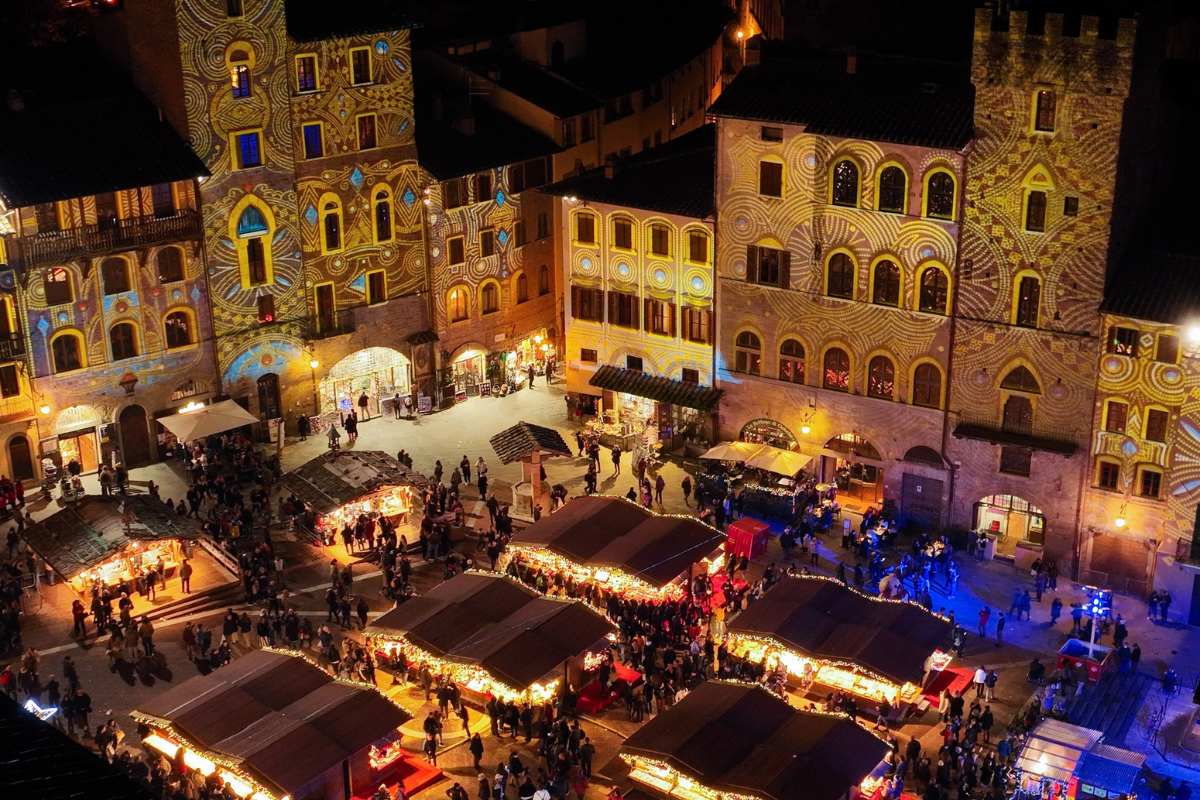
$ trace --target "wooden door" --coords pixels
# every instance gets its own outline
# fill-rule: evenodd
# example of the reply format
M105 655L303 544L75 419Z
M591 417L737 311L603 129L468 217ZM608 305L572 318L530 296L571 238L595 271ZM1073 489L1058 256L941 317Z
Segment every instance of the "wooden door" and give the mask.
M905 472L902 477L901 513L904 520L931 531L940 528L942 516L942 503L943 481Z
M139 405L131 405L122 410L118 420L121 440L122 454L125 466L131 468L148 464L153 460L145 409Z

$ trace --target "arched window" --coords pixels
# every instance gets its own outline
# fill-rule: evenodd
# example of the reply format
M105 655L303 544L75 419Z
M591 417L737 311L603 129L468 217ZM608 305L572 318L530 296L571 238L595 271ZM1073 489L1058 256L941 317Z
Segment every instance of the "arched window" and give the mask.
M333 199L328 199L322 206L322 243L323 253L336 252L342 248L342 231L341 208L340 203Z
M901 277L899 268L894 261L885 258L876 264L873 278L872 295L872 301L876 304L895 307L899 305Z
M830 257L827 270L827 296L848 299L852 299L854 294L855 272L855 264L849 255L843 252L837 252Z
M757 335L749 331L745 331L737 335L735 342L735 371L755 375L761 374L761 341Z
M131 358L138 355L136 331L135 326L129 322L120 322L110 328L109 337L111 353L111 357L115 361Z
M101 265L101 272L105 296L131 291L131 285L128 262L123 258L111 257L104 260Z
M945 273L937 267L929 266L922 270L919 281L919 288L918 307L920 311L941 314L947 314L949 282Z
M273 224L269 210L258 204L257 198L248 195L239 205L245 204L241 209L235 208L232 217L237 223L231 222L231 233L238 255L243 289L247 289L273 282L270 244Z
M270 229L261 209L254 205L248 205L243 211L238 219L237 230L238 236L245 237L267 233Z
M1013 323L1023 327L1037 327L1039 318L1040 288L1040 279L1034 275L1022 275L1017 282Z
M251 53L239 46L229 51L227 58L230 71L232 97L237 98L243 98L251 96Z
M544 295L549 293L551 289L550 284L550 272L548 266L542 265L539 270L539 296Z
M184 311L178 310L167 314L164 320L165 335L168 349L183 347L190 345L195 341L191 315Z
M833 167L832 174L831 202L835 205L857 207L859 199L859 169L856 163L849 159L844 159L837 162Z
M393 235L392 216L392 202L390 192L385 189L377 191L374 200L374 210L375 242L387 242L391 240Z
M182 251L177 247L166 247L159 251L156 257L156 262L160 283L164 284L184 280L184 267Z
M527 275L523 272L517 276L516 291L516 301L518 304L526 302L529 298L529 291Z
M1034 394L1041 394L1040 384L1031 371L1023 365L1018 365L1008 372L1000 384L1003 389Z
M496 282L488 282L481 287L480 298L481 314L490 314L499 311L499 291Z
M788 338L784 340L780 347L779 360L779 380L800 384L804 384L805 369L804 365L805 351L803 346L798 340Z
M937 408L941 407L941 369L935 364L928 362L917 365L913 373L912 402L914 406Z
M877 202L879 211L895 213L905 213L907 196L907 175L901 167L895 165L891 165L884 168L879 174L878 198Z
M468 298L466 288L459 286L451 289L448 294L447 299L447 315L451 322L465 321L468 317Z
M867 394L871 397L890 400L894 400L895 384L895 366L889 357L878 355L872 358L868 364L867 387Z
M822 365L823 369L822 384L824 388L844 392L849 392L849 380L850 364L849 357L845 351L840 348L834 347L825 352Z
M75 331L68 331L57 335L52 341L51 346L54 372L59 373L80 369L85 366L82 335Z
M950 220L954 218L956 194L956 186L954 177L950 172L943 170L932 171L926 178L925 193L925 216L933 218Z

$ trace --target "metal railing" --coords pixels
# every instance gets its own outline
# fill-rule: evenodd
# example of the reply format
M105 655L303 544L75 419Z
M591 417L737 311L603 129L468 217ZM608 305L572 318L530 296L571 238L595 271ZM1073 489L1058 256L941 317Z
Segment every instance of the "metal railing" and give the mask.
M1063 450L1075 450L1080 442L1060 426L1035 424L1023 430L1006 429L1000 419L982 415L978 416L958 413L953 416L955 430L964 429L962 433L955 435L964 435L974 438L994 438L997 442L1040 449Z
M202 229L199 213L189 208L168 216L141 216L56 231L50 231L24 236L9 236L4 239L9 266L22 269L53 265L78 257L116 251L171 241L198 238Z
M321 339L353 333L356 328L354 309L342 309L330 314L315 315L305 320L305 337L311 340Z

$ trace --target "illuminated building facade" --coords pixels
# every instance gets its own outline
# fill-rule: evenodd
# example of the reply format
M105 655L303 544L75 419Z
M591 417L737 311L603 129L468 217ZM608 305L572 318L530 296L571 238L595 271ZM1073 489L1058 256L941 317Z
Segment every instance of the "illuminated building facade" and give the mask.
M893 499L906 516L935 526L944 521L951 486L941 452L951 341L951 321L966 149L971 135L969 87L951 84L928 85L889 66L885 75L863 73L853 60L835 65L781 62L746 68L711 109L717 116L717 378L725 392L720 413L721 438L757 441L819 457L813 464L820 480L840 485L842 500L863 509ZM862 120L881 115L890 121L878 127Z
M40 476L40 456L64 465L74 459L89 473L105 463L141 466L160 457L165 433L153 420L176 412L185 401L206 399L217 390L196 181L206 171L188 147L116 70L91 49L72 52L56 49L34 56L30 69L9 94L22 98L4 114L4 148L9 155L0 166L4 268L0 276L0 411L3 415L3 473L24 481ZM109 121L82 142L74 137L80 115ZM40 81L54 83L48 92Z
M357 4L334 16L306 3L264 0L217 3L183 0L173 12L156 7L131 7L119 16L125 27L106 36L115 49L127 51L169 119L186 131L212 176L201 185L206 252L218 356L224 391L264 419L337 409L366 392L374 415L380 398L431 386L432 362L428 345L414 345L407 339L429 329L426 266L416 158L409 23L391 10Z
M560 262L566 265L563 276L567 339L565 358L567 390L581 416L601 416L612 424L641 426L651 419L666 447L710 440L716 394L708 390L713 386L713 190L714 126L706 126L646 153L560 181L546 190L561 199L560 226L556 235ZM659 381L644 381L643 376L655 376Z

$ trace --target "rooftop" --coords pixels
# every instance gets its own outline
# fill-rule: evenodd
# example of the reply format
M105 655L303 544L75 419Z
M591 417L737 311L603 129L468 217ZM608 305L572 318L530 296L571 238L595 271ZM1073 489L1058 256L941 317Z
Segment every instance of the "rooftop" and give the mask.
M1151 252L1137 251L1114 271L1106 285L1102 308L1105 312L1168 324L1188 324L1200 316L1200 251L1193 253Z
M74 44L3 56L17 64L4 71L0 89L6 101L0 112L0 198L11 208L208 175L205 166L173 129L160 116L157 110L135 90L126 76L89 46Z
M670 213L701 219L712 217L714 209L715 150L715 125L705 125L676 139L617 162L608 170L602 167L562 180L543 188L543 192L632 208Z
M559 432L554 429L522 421L491 437L490 443L502 462L505 464L528 459L535 450L547 456L572 456L573 454Z
M812 58L796 60L781 58L745 68L708 111L722 117L804 125L807 133L938 148L961 149L973 138L974 87L939 66L860 58L853 74L847 73L845 57L836 60Z
M424 477L410 471L392 456L382 451L347 450L325 453L311 460L284 476L283 483L285 490L296 495L318 513L326 513L388 486L424 484Z
M411 0L339 0L334 14L327 5L313 0L287 0L286 9L287 34L294 40L302 42L397 30L406 28L413 24L415 11Z

